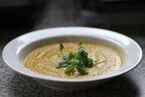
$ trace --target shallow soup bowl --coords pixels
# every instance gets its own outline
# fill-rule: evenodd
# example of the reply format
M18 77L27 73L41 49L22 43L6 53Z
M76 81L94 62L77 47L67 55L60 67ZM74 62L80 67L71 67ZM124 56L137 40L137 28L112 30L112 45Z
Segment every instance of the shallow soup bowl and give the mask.
M62 89L81 89L90 88L95 86L111 78L118 76L127 72L131 70L136 66L138 65L141 60L142 56L142 51L139 45L132 39L126 36L113 31L106 30L102 29L85 27L60 27L58 28L50 28L31 32L20 36L16 38L11 41L4 47L2 55L4 60L7 65L15 71L23 75L30 77L46 87L50 87ZM24 66L23 61L26 55L35 49L41 46L51 43L56 42L61 43L59 42L69 41L71 40L82 41L86 40L95 42L94 41L102 43L109 44L110 46L114 46L120 50L123 56L123 63L120 69L116 71L112 71L95 77L78 79L77 78L73 79L65 78L61 78L50 76L43 75L35 72L31 71Z

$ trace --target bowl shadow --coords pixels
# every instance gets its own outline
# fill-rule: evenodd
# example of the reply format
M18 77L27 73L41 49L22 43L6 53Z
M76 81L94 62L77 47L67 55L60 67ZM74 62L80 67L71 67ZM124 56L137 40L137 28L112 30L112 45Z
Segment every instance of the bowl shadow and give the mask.
M95 87L95 88L84 90L75 91L61 90L53 89L44 87L39 84L30 78L26 77L22 75L15 74L15 75L11 81L11 83L12 83L10 87L11 89L11 94L15 96L13 97L137 97L139 95L138 91L139 91L137 87L132 80L124 75L114 78L100 85Z

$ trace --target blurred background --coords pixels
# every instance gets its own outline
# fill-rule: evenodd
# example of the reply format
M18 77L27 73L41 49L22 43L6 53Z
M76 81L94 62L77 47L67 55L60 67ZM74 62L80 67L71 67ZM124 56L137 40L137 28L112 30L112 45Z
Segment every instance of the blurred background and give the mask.
M101 28L116 31L124 34L132 38L137 41L142 48L144 54L145 52L145 4L144 0L0 0L0 54L1 56L3 48L9 41L18 36L25 33L36 30L46 28L54 27L75 26L81 26ZM121 76L115 80L109 82L98 88L91 90L74 92L64 91L55 90L46 88L36 83L29 78L27 78L21 75L16 74L13 70L6 66L2 59L2 55L0 58L0 97L49 97L47 96L54 97L145 97L145 57L143 57L142 61L135 69L130 72L126 74Z
M118 31L118 32L127 34L128 33L135 33L133 32L141 33L144 31L145 23L145 2L140 0L0 0L0 34L7 32L13 34L11 35L18 33L18 34L27 33L28 31L45 28L51 27L66 26L85 26L103 28Z

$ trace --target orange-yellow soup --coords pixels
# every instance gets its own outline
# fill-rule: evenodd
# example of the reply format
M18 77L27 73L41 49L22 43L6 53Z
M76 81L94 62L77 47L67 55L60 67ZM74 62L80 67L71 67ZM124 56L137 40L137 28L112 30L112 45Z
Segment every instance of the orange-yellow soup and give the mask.
M58 69L56 68L58 65L61 59L61 55L59 47L59 43L55 43L46 45L38 48L34 50L27 55L24 60L24 66L32 71L45 75L57 77L64 78L89 78L103 74L107 72L118 70L121 67L122 63L122 59L121 54L118 50L113 48L113 49L107 46L102 44L92 43L88 42L90 43L85 42L87 43L83 43L82 45L85 49L86 52L88 52L88 56L94 60L98 59L99 61L106 60L106 61L91 68L89 68L89 73L86 75L78 75L80 74L76 72L76 73L70 76L69 76L64 72L66 68L62 68ZM63 52L65 54L69 54L70 52L74 52L78 50L77 44L79 43L77 42L65 42L63 43L64 47Z

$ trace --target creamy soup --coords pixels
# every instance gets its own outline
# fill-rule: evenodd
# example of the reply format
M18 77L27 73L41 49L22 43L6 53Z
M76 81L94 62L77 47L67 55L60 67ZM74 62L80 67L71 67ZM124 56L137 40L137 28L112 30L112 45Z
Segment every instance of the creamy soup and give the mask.
M87 68L88 72L87 74L82 75L77 72L72 73L74 74L69 75L65 73L65 69L67 68L57 68L57 67L62 60L62 54L60 51L60 44L58 43L49 44L38 48L34 50L27 55L24 60L24 64L26 68L30 69L32 71L45 75L57 77L64 78L89 78L103 74L108 72L113 71L120 69L120 68L122 64L122 59L120 51L117 49L112 48L109 46L103 44L95 43L89 43L85 42L81 44L85 50L88 54L88 57L94 60L96 60L100 63L89 68ZM63 50L63 55L67 55L71 52L76 52L78 49L78 42L63 42L64 49ZM106 61L103 61L104 60Z

